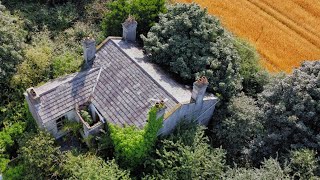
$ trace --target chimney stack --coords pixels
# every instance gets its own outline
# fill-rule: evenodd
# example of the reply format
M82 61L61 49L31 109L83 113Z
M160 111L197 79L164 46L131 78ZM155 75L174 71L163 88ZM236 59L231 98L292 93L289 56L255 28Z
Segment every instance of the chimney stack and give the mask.
M86 38L82 41L83 45L83 47L84 53L83 51L85 63L87 63L95 57L96 49L96 43L94 39L95 38L88 37Z
M136 40L136 36L137 24L138 24L136 20L130 15L129 16L125 21L126 22L122 23L123 31L123 39L128 42L129 41L131 42L135 42Z
M165 114L166 106L164 100L159 101L161 102L156 102L154 106L157 108L156 119L158 120L159 118L164 116Z
M204 76L202 76L202 77L198 79L198 80L193 83L193 88L190 102L196 102L194 103L198 104L202 102L207 88L209 83L208 84L208 79Z
M31 88L27 89L28 96L29 96L31 101L36 104L39 104L40 103L40 99L39 95L35 92L34 88Z

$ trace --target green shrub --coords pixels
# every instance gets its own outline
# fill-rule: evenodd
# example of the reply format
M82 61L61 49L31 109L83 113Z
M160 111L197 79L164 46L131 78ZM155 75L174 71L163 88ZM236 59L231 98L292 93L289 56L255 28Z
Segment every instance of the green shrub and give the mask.
M144 129L139 129L135 126L131 126L119 127L116 125L109 124L110 136L112 140L114 145L116 158L119 163L125 167L134 168L141 164L148 156L152 149L154 145L157 138L157 134L161 127L162 127L163 117L156 119L157 108L153 107L149 112L148 122Z
M89 4L86 5L85 8L86 19L90 22L97 23L95 24L100 24L105 14L109 11L106 5L109 2L113 0L93 0L93 2Z
M61 153L58 146L55 145L55 140L50 134L46 132L41 131L37 133L37 134L25 137L25 141L21 141L20 145L21 147L19 151L20 153L20 157L24 166L29 168L26 175L25 173L25 177L31 179L44 179L57 177L61 175L59 171L59 165L61 161Z
M261 161L263 157L276 156L277 152L280 158L288 156L290 150L305 148L312 149L316 151L320 151L319 137L320 123L320 105L320 61L315 61L313 62L304 62L300 68L295 69L293 73L284 77L274 79L272 82L267 85L261 94L258 102L262 110L264 115L261 119L266 130L266 133L262 134L262 137L256 140L253 149L252 154L256 161Z
M86 37L91 36L96 40L97 44L100 44L105 38L99 26L95 24L85 23L87 22L76 21L73 26L63 31L57 39L58 41L62 42L67 46L75 47L76 46L81 46L81 52L78 53L82 53L82 46L81 41Z
M46 4L20 2L14 6L20 11L17 11L18 14L25 19L26 19L29 30L35 32L39 30L42 30L47 27L50 31L57 32L61 31L68 28L77 20L79 15L77 9L76 4L68 2L63 4L52 7L47 6Z
M259 56L255 48L246 41L238 38L234 40L234 44L239 54L240 58L240 71L239 71L242 78L242 81L243 91L247 95L257 98L257 94L262 92L263 90L263 86L267 84L269 81L268 73L264 70L263 69L259 63Z
M81 109L80 114L84 121L88 123L90 126L93 125L94 122L91 116L87 110L82 110Z
M20 180L25 178L24 175L26 172L26 168L23 164L19 164L16 166L10 167L4 172L3 177L4 179L15 180Z
M204 128L198 125L191 126L187 125L188 129L183 128L175 131L172 135L161 141L159 147L156 151L156 155L145 166L152 171L144 179L182 179L186 180L190 179L219 179L223 173L225 162L225 152L222 148L212 149L209 144L209 139L204 134Z
M263 126L260 120L262 113L254 99L244 95L239 95L241 96L232 98L227 108L227 113L225 118L221 120L220 125L214 130L216 133L223 147L223 148L227 150L227 156L229 164L235 163L238 165L244 165L250 162L248 151L252 141L257 137L263 132Z
M0 132L0 172L4 172L8 162L10 161L9 158L8 153L9 155L8 149L12 146L13 146L16 139L24 132L25 128L25 123L23 122L19 122L15 123L12 123L14 124L4 127Z
M73 73L79 71L82 64L82 57L77 54L68 52L65 53L65 54L58 56L54 57L53 60L52 64L53 72L53 77L55 78L64 75Z
M227 101L241 89L241 81L239 73L240 63L240 59L236 50L233 45L232 38L228 32L222 27L217 19L209 15L206 10L201 9L201 7L195 4L177 4L174 6L170 6L167 13L160 15L159 23L155 24L148 33L147 37L142 36L144 43L144 48L152 61L161 65L188 82L193 82L195 78L202 75L206 75L210 83L207 89Z
M260 168L252 168L248 169L244 168L239 168L229 169L224 175L221 179L226 180L256 180L260 179L267 180L289 180L293 178L289 176L290 168L286 165L283 169L280 164L277 160L270 158L272 159L265 160Z
M102 22L102 28L106 34L106 36L122 36L122 25L121 25L130 14L134 16L138 23L137 32L138 35L142 34L146 35L154 23L158 21L158 14L166 12L165 4L165 0L131 0L133 1L127 0L119 0L113 1L108 3L107 6L108 12L106 13Z
M38 85L41 82L49 79L50 70L50 66L52 59L53 55L54 48L53 50L54 45L52 41L50 40L49 35L49 31L42 31L44 32L37 33L34 37L32 44L25 49L25 60L17 67L17 73L13 77L11 81L12 86L18 88L25 89L29 87Z
M129 172L121 169L117 165L114 160L108 161L106 162L102 159L92 154L82 154L77 156L73 155L70 151L64 155L64 162L62 166L64 173L65 177L69 179L79 180L96 179L112 180L119 179L124 179L125 180L130 179L129 174Z
M0 96L1 100L0 105L4 105L9 98L9 102L12 98L12 94L16 90L11 88L9 83L11 78L17 70L17 66L23 59L23 53L22 49L25 45L24 43L27 33L24 29L24 22L17 16L11 15L9 11L0 3L0 45L0 87L1 85L0 92Z
M317 169L317 165L316 152L312 150L306 149L301 149L299 150L291 151L290 156L291 168L295 176L299 177L301 179L311 179L314 175L315 170Z

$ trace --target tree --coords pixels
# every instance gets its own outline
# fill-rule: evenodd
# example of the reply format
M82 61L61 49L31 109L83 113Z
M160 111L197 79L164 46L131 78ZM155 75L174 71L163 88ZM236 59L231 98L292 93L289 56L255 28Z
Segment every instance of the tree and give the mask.
M17 65L22 61L23 57L23 53L21 49L23 48L26 34L26 31L22 29L24 29L24 22L18 17L11 15L9 11L7 11L5 7L0 3L0 45L0 84L1 88L0 92L1 96L0 97L2 101L1 103L5 103L9 97L8 93L12 93L13 90L10 88L9 84L10 79L16 71Z
M197 124L184 132L181 128L176 134L171 135L167 138L161 141L161 147L156 150L157 157L149 161L151 165L147 164L145 165L153 171L153 172L145 177L147 179L190 179L219 179L223 173L225 161L224 160L225 154L222 148L212 149L208 143L208 138L204 134L204 128L198 125ZM180 134L181 136L177 135Z
M23 89L27 88L31 86L35 86L46 79L49 79L50 67L53 55L53 42L50 40L48 31L44 31L34 36L34 38L31 46L27 47L25 51L25 60L19 65L17 69L17 73L13 77L11 83L13 87L17 87Z
M177 4L168 8L168 13L160 15L160 20L150 30L146 37L142 36L144 43L144 48L152 61L161 65L188 82L193 82L195 77L202 75L206 75L210 83L208 90L214 93L225 100L229 100L241 88L241 84L239 72L240 58L233 44L231 35L221 26L219 21L204 10L200 6L194 4Z
M262 165L259 169L257 168L245 169L247 168L236 168L230 169L226 172L222 178L224 180L244 180L242 179L251 180L263 179L266 180L287 180L292 179L289 174L291 170L287 165L283 168L282 168L279 162L275 159L270 158L272 159L265 160L262 164Z
M165 4L165 0L131 0L133 1L125 0L118 0L107 3L107 7L108 11L105 16L102 22L102 27L107 36L118 36L122 34L122 27L121 25L130 14L135 18L138 23L137 32L138 35L142 34L146 35L147 33L154 24L154 23L158 21L158 14L166 12Z
M9 157L9 151L10 147L14 145L16 139L22 134L25 129L25 123L21 122L17 122L10 125L5 126L0 132L0 172L4 172L5 169L10 160Z
M59 168L61 161L61 153L58 146L55 145L55 139L49 134L46 132L40 131L36 134L31 136L32 137L27 136L26 138L27 140L22 142L20 150L21 158L23 165L28 168L27 173L25 176L28 179L42 179L58 177L60 175Z
M246 41L238 38L234 40L235 49L236 48L239 54L240 58L240 71L239 71L242 78L242 80L243 92L247 95L257 98L257 94L262 92L263 90L263 86L267 84L269 82L269 78L268 74L261 66L259 60L259 56L255 48Z
M232 98L227 108L226 118L222 120L220 124L214 131L216 131L221 144L222 144L223 148L227 150L227 157L229 161L229 164L237 163L239 165L244 165L250 161L248 155L248 149L252 141L257 137L263 132L263 128L262 124L259 119L262 114L254 99L244 95L239 95L241 96Z
M316 152L312 150L306 149L300 149L298 150L292 151L290 152L290 156L291 168L295 176L300 178L303 179L310 179L315 176L314 175L314 174L317 168L317 165Z
M259 98L259 104L264 114L262 121L267 132L262 137L257 139L253 149L252 154L258 163L264 157L275 156L278 151L279 157L288 156L289 150L304 148L312 149L316 151L320 151L320 139L319 135L320 127L320 74L320 61L315 61L313 62L304 62L300 68L294 70L292 74L281 78L277 78L265 87ZM259 154L259 156L255 156L255 154Z
M102 179L106 180L121 179L130 179L129 176L129 172L124 170L120 169L114 160L111 160L106 162L102 159L92 154L86 153L88 154L81 154L77 156L73 155L70 151L64 155L65 159L65 160L62 167L64 171L65 178L72 179L78 179L82 180L91 179Z

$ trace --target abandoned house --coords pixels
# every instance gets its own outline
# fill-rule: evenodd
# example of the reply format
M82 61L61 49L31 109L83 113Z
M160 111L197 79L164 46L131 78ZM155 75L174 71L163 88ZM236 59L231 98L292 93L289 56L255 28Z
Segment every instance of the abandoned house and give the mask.
M72 121L76 121L83 124L83 136L86 137L91 134L97 133L103 126L104 123L112 123L120 126L127 125L132 125L141 128L146 124L149 109L158 101L164 102L166 109L162 112L164 116L163 127L158 134L169 134L180 120L195 120L202 124L207 124L212 116L217 100L214 96L206 93L206 89L208 84L206 78L204 77L194 83L192 89L177 82L167 73L158 66L149 62L140 47L135 44L137 22L129 20L122 24L123 28L123 37L109 37L102 43L97 48L94 39L88 38L83 41L84 55L84 60L86 64L86 68L80 72L68 75L51 81L38 87L32 87L26 90L25 97L28 103L30 111L41 129L45 129L52 134L56 139L68 133L62 130L63 125L66 120ZM91 123L87 122L82 112L83 109L87 109L92 119Z

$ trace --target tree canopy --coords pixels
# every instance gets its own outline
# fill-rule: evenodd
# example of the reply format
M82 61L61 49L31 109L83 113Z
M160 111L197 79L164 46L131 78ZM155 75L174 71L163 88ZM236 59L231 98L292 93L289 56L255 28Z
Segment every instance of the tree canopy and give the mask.
M233 96L237 91L241 89L241 84L239 72L240 58L233 44L231 35L223 28L218 19L210 15L198 5L194 4L177 4L168 8L168 12L160 15L159 23L156 23L150 30L146 37L142 36L144 43L144 48L149 56L150 60L163 66L169 69L169 71L190 82L194 81L195 77L202 75L206 75L210 82L208 90L226 100Z
M259 98L259 103L264 115L263 115L262 120L266 130L266 134L256 142L257 147L256 147L260 157L276 156L277 153L282 154L287 154L290 149L310 148L319 151L320 149L319 139L320 121L320 105L320 61L315 61L313 62L306 62L302 64L300 68L294 70L293 74L283 77L277 78L265 87Z

